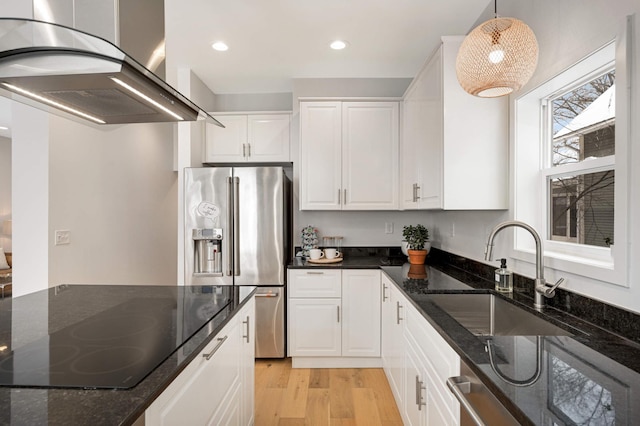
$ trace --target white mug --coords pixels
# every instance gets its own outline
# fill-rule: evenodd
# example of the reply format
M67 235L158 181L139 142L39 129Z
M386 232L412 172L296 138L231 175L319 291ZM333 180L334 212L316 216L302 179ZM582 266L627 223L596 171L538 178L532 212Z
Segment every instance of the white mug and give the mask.
M341 256L341 254L337 249L333 248L328 248L324 250L324 252L326 259L333 259Z
M310 249L309 252L310 258L313 260L317 260L322 258L326 255L319 249Z

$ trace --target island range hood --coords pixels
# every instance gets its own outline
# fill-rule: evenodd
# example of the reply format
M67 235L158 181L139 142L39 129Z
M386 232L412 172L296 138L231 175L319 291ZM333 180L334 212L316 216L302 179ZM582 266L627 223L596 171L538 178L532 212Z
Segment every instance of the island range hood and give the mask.
M222 127L219 122L115 45L104 39L69 27L42 21L12 18L0 18L0 95L49 111L72 117L78 117L96 124L111 124L190 121L205 120Z

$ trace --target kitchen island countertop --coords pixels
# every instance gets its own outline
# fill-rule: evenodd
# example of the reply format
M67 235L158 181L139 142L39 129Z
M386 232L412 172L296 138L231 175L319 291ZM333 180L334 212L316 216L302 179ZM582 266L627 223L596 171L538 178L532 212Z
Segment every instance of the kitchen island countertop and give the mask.
M113 309L136 309L149 301L170 300L172 305L162 310L160 335L165 335L178 347L165 357L136 385L128 389L99 389L71 387L43 387L3 385L0 389L0 424L41 424L60 425L77 424L110 425L133 424L154 400L238 311L254 292L255 287L223 287L205 286L196 288L179 286L63 285L23 296L0 300L0 341L13 354L43 339L52 339L51 335L68 330L78 333L77 325L85 325L95 320L101 314ZM11 368L17 381L28 372L20 369L20 359L14 354ZM225 302L216 310L206 301L210 294ZM3 360L11 359L8 354L0 359L0 370L4 370ZM186 294L199 291L199 296L194 298ZM195 323L192 315L194 310L199 311ZM194 304L194 300L201 301L199 307Z

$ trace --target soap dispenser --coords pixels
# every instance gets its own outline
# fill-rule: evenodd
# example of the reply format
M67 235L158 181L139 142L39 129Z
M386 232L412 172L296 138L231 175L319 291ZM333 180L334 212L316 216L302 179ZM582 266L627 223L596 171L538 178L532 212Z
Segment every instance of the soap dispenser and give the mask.
M502 257L499 261L501 262L500 268L495 270L495 290L499 292L506 293L511 293L513 290L513 281L512 272L507 269L506 259Z

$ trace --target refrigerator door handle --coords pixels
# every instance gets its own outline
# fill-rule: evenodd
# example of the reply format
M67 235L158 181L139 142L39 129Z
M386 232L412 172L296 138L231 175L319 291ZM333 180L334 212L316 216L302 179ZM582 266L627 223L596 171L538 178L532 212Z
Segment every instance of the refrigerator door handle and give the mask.
M234 275L238 277L241 273L240 268L240 216L239 208L240 210L239 193L239 177L233 177L233 216L234 214L233 223L233 242L234 246L233 261L233 267Z
M227 260L227 276L233 276L233 257L231 252L232 246L232 236L228 234L225 237L225 252ZM233 221L233 212L231 208L233 201L233 178L228 176L228 192L227 190L228 197L227 210L228 214L227 220L228 228L232 227Z

